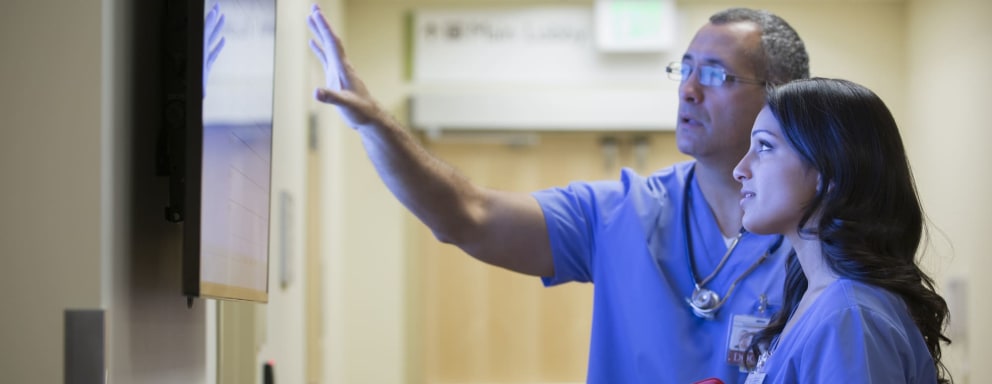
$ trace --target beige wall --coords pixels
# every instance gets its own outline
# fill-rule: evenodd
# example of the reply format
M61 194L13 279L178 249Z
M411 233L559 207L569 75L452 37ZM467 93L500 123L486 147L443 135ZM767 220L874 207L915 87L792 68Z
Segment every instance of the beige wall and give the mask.
M957 379L978 383L992 374L992 367L984 363L992 360L992 333L986 325L992 315L992 302L982 293L992 291L992 283L984 276L992 267L985 240L992 229L992 206L987 193L992 187L988 169L992 159L988 146L992 139L992 118L987 111L992 103L988 90L992 87L992 75L986 65L992 61L992 28L987 19L992 13L992 2L976 0L934 1L914 0L909 2L907 18L909 48L907 77L908 117L903 127L907 137L919 189L932 224L930 258L929 265L945 289L950 281L964 281L968 291L964 298L952 298L952 304L961 303L959 309L952 309L952 321L968 326L955 336L949 362Z
M0 83L4 84L0 97L0 176L2 187L0 209L5 214L0 223L0 294L3 314L0 318L0 359L6 382L58 382L62 380L63 311L68 308L99 308L101 304L101 259L106 246L101 239L101 157L104 118L101 97L107 86L102 80L103 49L101 23L104 19L99 4L43 4L19 0L5 3L0 20ZM65 57L74 57L70 66Z
M308 336L304 324L305 309L304 305L306 281L305 264L306 204L307 102L311 85L307 84L306 59L310 59L306 42L308 35L305 22L310 2L303 0L279 0L277 14L274 113L272 192L270 232L269 302L258 309L264 314L261 318L261 347L256 358L254 368L259 371L262 363L271 360L275 362L276 383L305 383L305 342ZM291 197L293 203L286 208L280 203L280 196L284 193ZM287 267L291 279L287 285L282 285L279 278ZM279 226L288 225L288 238L282 238ZM289 253L284 256L281 252L283 242L288 242ZM280 219L285 214L289 221L283 224ZM285 266L280 263L280 257L287 257Z
M101 308L107 311L107 369L113 383L143 383L204 382L207 360L204 355L205 313L202 304L188 310L179 292L178 227L163 221L164 198L162 180L154 176L154 140L158 125L147 118L159 116L147 97L157 97L152 77L135 75L154 70L157 56L135 45L136 39L152 37L156 10L108 0L103 2L75 3L6 2L0 23L3 57L0 68L4 90L0 95L0 125L2 129L0 177L4 180L2 208L6 215L0 226L0 250L5 264L0 270L4 315L0 317L0 333L4 347L0 355L6 382L54 383L63 381L63 310L70 308ZM138 50L146 56L141 67L133 65Z

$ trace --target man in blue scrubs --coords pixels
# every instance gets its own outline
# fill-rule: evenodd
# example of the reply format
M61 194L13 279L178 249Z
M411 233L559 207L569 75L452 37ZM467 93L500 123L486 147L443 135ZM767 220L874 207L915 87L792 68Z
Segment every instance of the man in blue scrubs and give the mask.
M676 138L679 150L695 158L644 177L626 169L616 181L581 183L525 195L479 187L428 152L376 103L344 57L344 52L317 6L308 19L316 38L310 44L327 73L326 85L315 93L318 100L341 107L342 116L360 134L368 154L384 183L394 195L444 242L453 244L483 262L542 278L547 286L573 281L594 283L594 314L587 382L597 383L689 383L714 376L727 383L744 382L739 337L762 326L781 302L785 255L790 248L777 236L760 236L741 231L740 187L731 172L748 148L751 125L764 103L765 87L808 76L808 57L802 40L786 22L768 12L735 8L715 14L696 34L681 60L667 67L668 77L681 82Z

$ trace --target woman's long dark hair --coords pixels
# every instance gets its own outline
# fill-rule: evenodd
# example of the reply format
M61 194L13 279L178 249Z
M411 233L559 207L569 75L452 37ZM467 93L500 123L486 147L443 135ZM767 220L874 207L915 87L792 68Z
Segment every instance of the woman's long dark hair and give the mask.
M933 280L922 271L916 262L916 254L926 229L924 216L908 160L895 120L881 99L867 88L846 80L814 78L789 83L768 92L767 105L782 127L783 134L804 161L819 172L821 186L804 213L798 227L800 235L820 239L826 264L839 276L881 287L901 297L922 334L936 366L939 383L951 382L950 374L941 361L941 342L951 343L943 331L948 319L948 308L944 299L935 292ZM757 345L767 346L773 338L781 333L807 288L807 282L793 250L787 261L783 309L774 316L769 326L757 336L751 351L757 353Z

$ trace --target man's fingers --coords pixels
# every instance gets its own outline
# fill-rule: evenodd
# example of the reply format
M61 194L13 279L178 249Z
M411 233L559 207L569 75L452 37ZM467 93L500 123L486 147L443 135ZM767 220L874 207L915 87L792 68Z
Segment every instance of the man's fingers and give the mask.
M319 8L315 8L308 19L311 27L321 39L320 47L323 52L326 61L325 66L325 71L334 68L341 86L344 89L350 89L350 82L345 72L347 67L344 62L344 53L337 35L333 33L326 19L319 10Z
M311 49L317 54L323 65L328 77L328 85L334 88L347 89L351 89L350 68L346 62L345 56L339 37L334 33L319 7L315 3L311 9L311 13L308 17L308 25L311 30L318 38L318 40L310 40ZM333 84L336 80L337 84Z
M319 38L321 38L318 28L315 21L315 14L312 14L308 15L307 20L308 26L312 33L318 37Z
M310 20L315 33L320 37L323 46L333 48L334 45L330 27L320 11L318 10L310 14ZM333 49L331 53L336 53Z
M315 54L322 64L326 72L327 66L327 61L324 50L321 47L315 40L312 39L308 42L311 49Z

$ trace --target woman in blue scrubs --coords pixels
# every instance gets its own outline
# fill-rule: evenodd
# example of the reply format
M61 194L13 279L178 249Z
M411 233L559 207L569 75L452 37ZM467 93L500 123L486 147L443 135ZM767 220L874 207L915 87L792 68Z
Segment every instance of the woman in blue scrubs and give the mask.
M897 125L884 103L871 90L848 81L818 78L789 83L770 92L752 128L750 148L733 172L742 185L741 204L744 211L743 224L748 231L764 234L783 233L796 250L788 257L783 308L755 338L750 351L760 357L747 383L924 383L949 382L951 377L941 362L941 343L951 342L943 332L948 313L946 302L935 292L933 280L920 269L915 258L925 228L923 213Z

